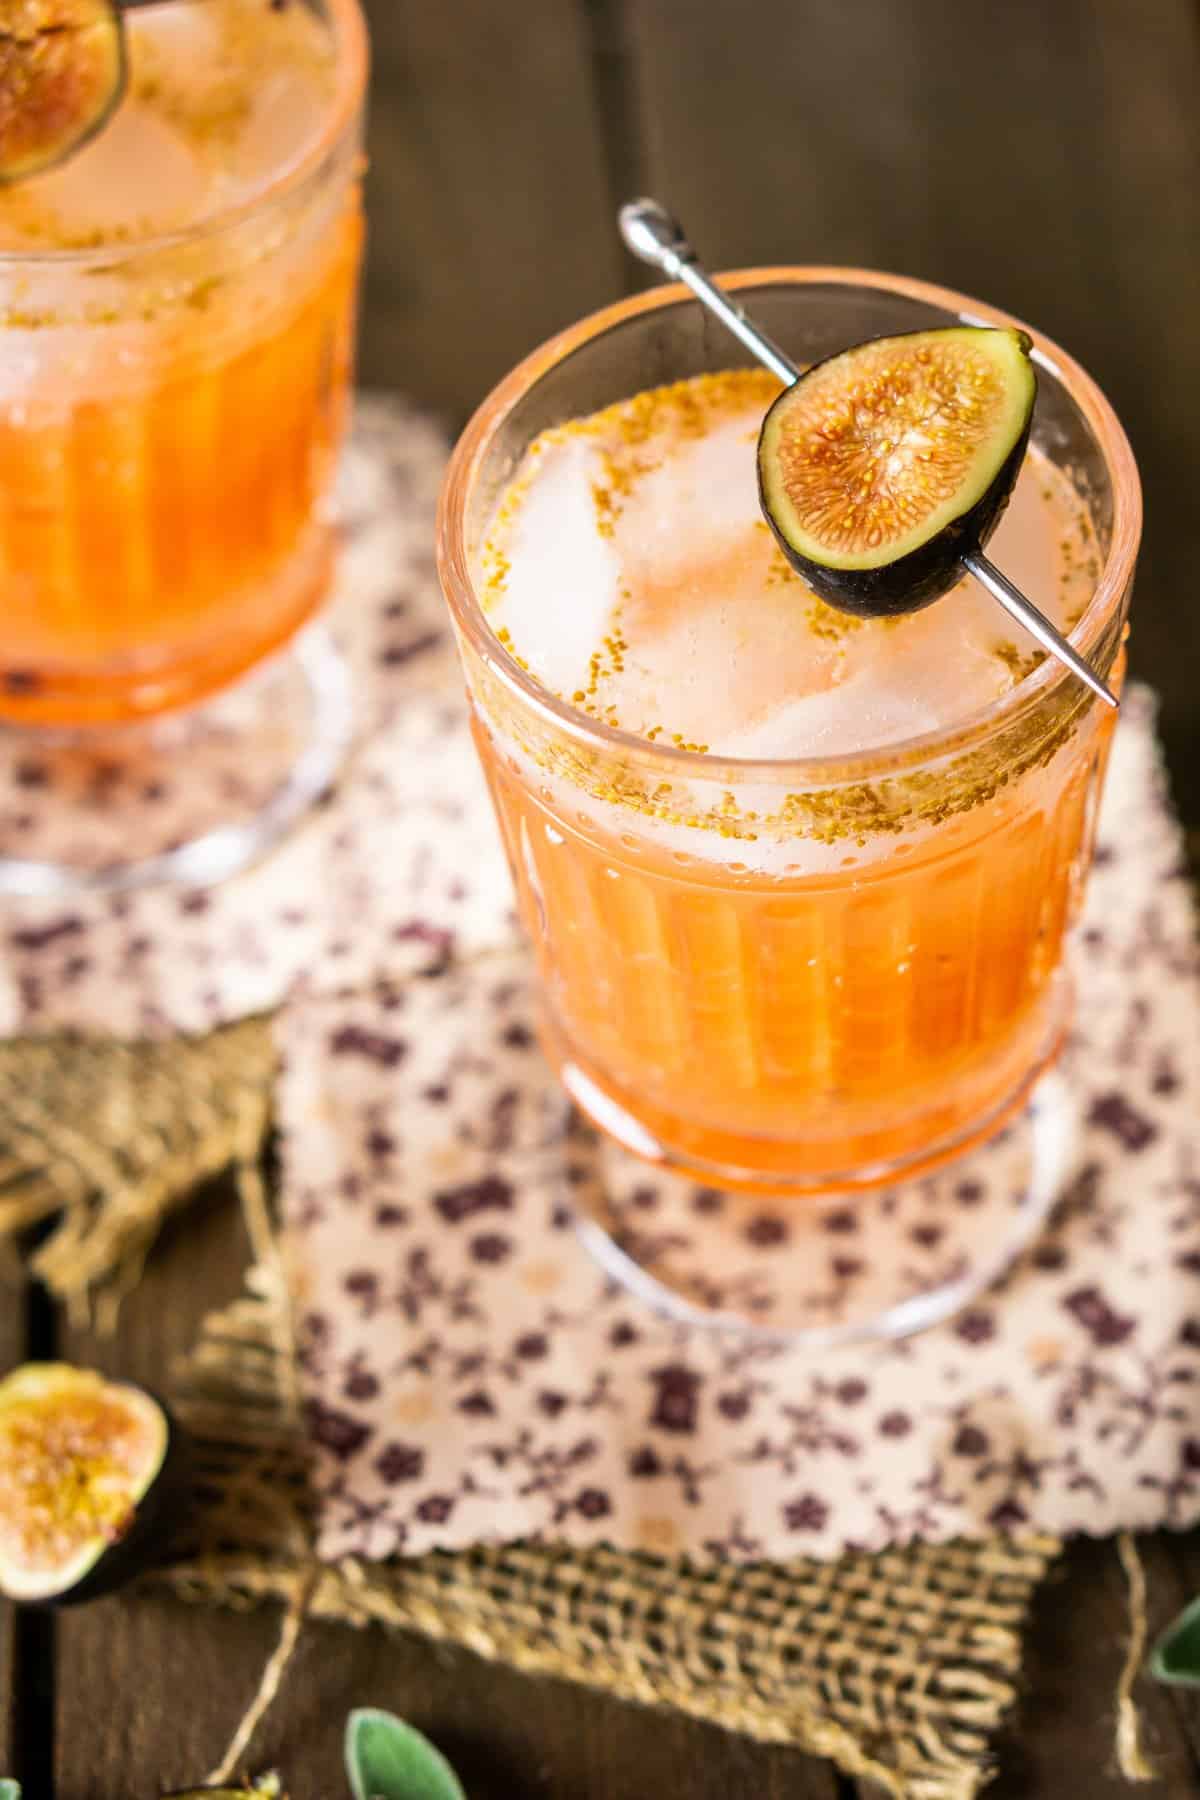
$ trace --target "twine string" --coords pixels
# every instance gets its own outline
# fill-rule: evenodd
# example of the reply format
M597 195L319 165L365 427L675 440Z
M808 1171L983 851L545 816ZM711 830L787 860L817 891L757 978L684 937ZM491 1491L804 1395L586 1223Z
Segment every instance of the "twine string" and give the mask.
M279 1693L288 1667L297 1649L317 1577L317 1570L311 1570L295 1581L284 1615L279 1640L265 1665L256 1691L237 1726L223 1758L207 1778L206 1786L217 1787L225 1785L237 1774L254 1735Z
M1130 1627L1126 1652L1118 1679L1115 1704L1117 1761L1121 1772L1129 1782L1143 1783L1156 1779L1156 1771L1144 1752L1140 1714L1133 1696L1133 1688L1145 1658L1147 1639L1147 1589L1144 1569L1134 1540L1127 1531L1117 1537L1117 1551L1126 1578Z

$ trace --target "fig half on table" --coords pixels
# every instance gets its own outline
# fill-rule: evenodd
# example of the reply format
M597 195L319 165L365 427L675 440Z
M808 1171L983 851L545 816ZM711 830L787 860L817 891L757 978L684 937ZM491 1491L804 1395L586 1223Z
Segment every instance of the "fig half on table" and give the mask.
M929 605L962 579L960 556L987 543L1006 506L1025 455L1036 395L1036 377L1028 334L1009 328L948 327L870 340L817 363L779 396L764 419L758 446L758 476L762 509L788 561L822 600L845 611L867 616L896 615Z
M125 31L117 0L0 0L0 184L11 183L45 171L70 156L106 124L124 94L127 77Z
M139 1387L107 1381L94 1372L54 1363L21 1366L0 1383L0 1594L29 1605L66 1605L89 1599L124 1584L146 1566L181 1496L185 1459L179 1430L161 1402Z

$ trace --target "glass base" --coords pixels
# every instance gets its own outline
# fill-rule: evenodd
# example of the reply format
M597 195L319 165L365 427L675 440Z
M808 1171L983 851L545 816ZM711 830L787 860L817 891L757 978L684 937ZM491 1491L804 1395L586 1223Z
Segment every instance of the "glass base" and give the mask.
M148 723L73 731L0 729L0 895L56 897L87 891L120 891L160 884L205 888L227 879L266 853L334 785L354 733L349 672L325 625L311 625L283 652L238 684L198 708Z
M721 1190L648 1165L574 1116L566 1132L569 1182L579 1236L608 1274L672 1321L820 1348L871 1338L902 1338L951 1316L1001 1277L1039 1231L1069 1176L1077 1140L1077 1116L1069 1082L1053 1068L1036 1082L1024 1107L998 1133L932 1173L871 1192L767 1197Z

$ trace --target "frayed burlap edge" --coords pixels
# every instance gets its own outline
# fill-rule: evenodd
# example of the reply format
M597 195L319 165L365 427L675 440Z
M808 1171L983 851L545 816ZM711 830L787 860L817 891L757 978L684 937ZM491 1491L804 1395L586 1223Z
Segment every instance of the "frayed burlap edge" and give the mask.
M990 1777L992 1739L1016 1700L1025 1620L1033 1593L1061 1546L1051 1538L907 1548L827 1562L712 1566L601 1549L515 1544L371 1564L353 1560L325 1566L314 1561L315 1510L290 1326L286 1280L261 1180L253 1173L243 1180L243 1197L255 1258L243 1296L208 1320L195 1350L178 1373L177 1408L194 1441L199 1502L156 1580L188 1599L244 1607L273 1599L288 1605L291 1643L298 1616L411 1630L532 1673L568 1679L644 1704L668 1706L763 1741L790 1744L832 1759L847 1773L873 1779L898 1800L972 1800ZM276 1655L263 1685L273 1694L283 1674ZM252 1726L266 1702L261 1692L246 1717Z
M112 1330L122 1296L135 1285L150 1249L170 1212L190 1200L198 1187L232 1165L253 1165L260 1155L270 1116L275 1053L269 1022L254 1018L202 1038L132 1043L51 1037L0 1043L0 1244L48 1228L30 1257L30 1267L77 1321Z

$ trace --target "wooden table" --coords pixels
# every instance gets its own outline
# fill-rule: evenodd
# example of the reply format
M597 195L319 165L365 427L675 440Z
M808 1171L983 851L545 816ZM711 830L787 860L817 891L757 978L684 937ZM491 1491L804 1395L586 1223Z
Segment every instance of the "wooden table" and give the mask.
M363 332L363 372L461 420L498 375L543 336L642 279L618 252L611 221L618 200L649 190L674 203L714 266L801 260L895 268L981 294L1024 315L1071 347L1107 387L1130 428L1152 498L1133 665L1161 690L1176 787L1191 821L1200 820L1200 633L1195 629L1195 486L1200 438L1200 338L1194 301L1200 269L1200 47L1195 0L1010 0L854 0L526 0L501 8L491 0L366 0L377 48L371 148L372 251ZM430 1730L460 1765L473 1800L632 1800L671 1795L835 1800L859 1789L812 1759L505 1671L416 1640L312 1629L250 1759L257 1769L279 1762L299 1800L341 1794L338 1741L349 1707L386 1704ZM25 1778L27 1800L145 1800L212 1767L253 1689L278 1627L274 1614L215 1615L149 1596L118 1599L56 1618L0 1612L0 1764ZM1112 1771L1110 1701L1126 1623L1124 1584L1111 1546L1080 1544L1040 1598L1028 1662L1029 1695L1003 1755L996 1800L1048 1800L1070 1790L1094 1800L1129 1792ZM0 1365L56 1351L150 1378L191 1341L202 1310L235 1291L242 1250L228 1194L180 1221L127 1307L119 1340L98 1346L57 1327L38 1299L0 1288ZM1148 1685L1141 1696L1163 1778L1149 1796L1199 1794L1200 1706ZM1156 1626L1200 1586L1200 1548L1161 1537L1144 1546Z
M321 1625L308 1629L280 1697L251 1749L251 1768L281 1767L295 1800L333 1800L344 1792L339 1757L344 1716L357 1704L385 1705L429 1731L459 1767L472 1800L849 1800L868 1791L805 1754L761 1746L673 1715L635 1708L563 1683L527 1678L458 1650L433 1647L413 1637ZM203 1777L221 1756L276 1639L280 1617L274 1608L243 1615L190 1606L150 1593L134 1593L56 1615L20 1614L0 1603L0 1769L21 1776L29 1800L142 1800ZM1114 1800L1131 1792L1113 1771L1111 1698L1126 1630L1125 1584L1111 1544L1080 1544L1041 1593L1031 1640L1027 1696L1001 1754L995 1800L1059 1800L1068 1786L1087 1800ZM117 1340L99 1343L56 1327L53 1315L36 1296L0 1287L0 1368L28 1354L61 1354L157 1382L172 1358L190 1346L203 1312L236 1293L244 1252L240 1223L229 1191L217 1188L174 1224L126 1308ZM1145 1790L1149 1800L1180 1800L1200 1794L1200 1703L1146 1682L1139 1693L1162 1781ZM1143 1543L1155 1628L1200 1588L1200 1542L1162 1536Z

